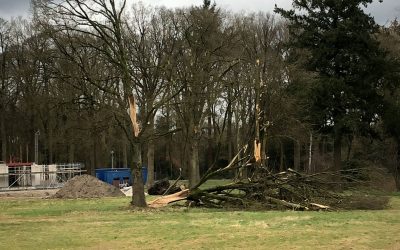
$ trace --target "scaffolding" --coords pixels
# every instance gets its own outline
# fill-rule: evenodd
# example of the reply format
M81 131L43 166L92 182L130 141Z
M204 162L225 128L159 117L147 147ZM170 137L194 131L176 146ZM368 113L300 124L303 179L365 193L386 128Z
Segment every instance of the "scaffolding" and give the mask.
M82 174L87 171L83 169L83 165L79 163L69 163L65 164L38 165L34 164L14 164L12 165L0 164L0 191L20 190L37 189L45 189L60 188L70 179L77 175Z

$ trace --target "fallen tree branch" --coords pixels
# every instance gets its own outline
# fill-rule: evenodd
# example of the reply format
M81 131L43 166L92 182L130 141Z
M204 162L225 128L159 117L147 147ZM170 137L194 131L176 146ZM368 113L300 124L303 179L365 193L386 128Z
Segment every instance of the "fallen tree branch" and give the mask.
M181 178L182 176L182 168L179 168L179 175L178 177L173 184L169 186L167 190L163 193L163 197L164 196L169 193L170 190L174 187L176 187L176 185Z
M179 192L169 195L160 197L148 203L148 206L152 208L157 208L164 207L171 203L179 201L184 200L186 199L189 193L189 189L186 189Z
M292 203L282 200L277 199L272 197L266 196L266 200L272 203L274 203L278 205L282 206L296 210L309 210L309 208L305 206L303 206L299 204Z
M247 145L243 146L231 161L226 167L218 169L219 170L208 169L207 171L201 179L192 189L196 189L199 187L209 179L213 176L220 173L228 171L233 169L235 165L239 164L242 160L247 159L247 157L243 158L238 160L239 157L241 153L246 151L247 149Z

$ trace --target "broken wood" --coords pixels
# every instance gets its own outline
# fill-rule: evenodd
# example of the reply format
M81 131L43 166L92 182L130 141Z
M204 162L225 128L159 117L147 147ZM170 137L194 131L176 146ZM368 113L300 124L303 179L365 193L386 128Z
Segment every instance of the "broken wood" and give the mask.
M129 103L129 113L132 125L134 137L138 137L140 131L139 130L139 126L137 121L137 117L136 104L135 99L133 95L129 95L128 97Z
M295 210L309 210L309 208L305 206L302 206L302 205L289 202L282 200L277 199L272 197L267 196L266 199L266 200L276 204L280 206L286 207Z
M163 196L167 194L171 194L177 192L179 192L177 191L173 192L173 190L177 190L177 184L180 179L181 179L182 175L182 168L179 168L179 175L178 177L172 185L170 185L168 189L162 194ZM181 188L185 186L183 185L182 185L178 188L181 189L178 191L180 191L185 189L187 188Z
M326 210L330 209L330 207L328 206L315 203L310 203L310 205L316 207L317 209Z
M261 163L261 144L258 140L254 140L254 156L256 163Z
M287 209L304 211L311 210L328 210L335 209L342 201L343 197L331 191L333 186L338 184L329 181L333 175L337 174L343 177L343 173L337 173L327 172L315 174L307 174L291 169L277 173L272 173L265 167L258 164L255 160L255 155L247 151L248 146L244 146L225 167L215 168L209 168L197 185L189 190L187 189L174 194L161 197L149 203L149 207L162 207L176 201L187 200L191 206L200 206L212 208L257 209ZM253 171L251 177L245 180L237 180L229 184L202 189L201 186L214 175L246 168Z
M164 207L171 203L183 200L185 200L189 194L189 189L186 189L179 192L169 195L160 197L148 203L148 206L152 208L159 208Z

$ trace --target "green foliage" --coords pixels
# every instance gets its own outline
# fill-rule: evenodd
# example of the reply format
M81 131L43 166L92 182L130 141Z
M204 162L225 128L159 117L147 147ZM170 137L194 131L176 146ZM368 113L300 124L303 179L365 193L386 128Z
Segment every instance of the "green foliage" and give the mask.
M383 45L390 53L391 64L387 71L389 72L386 78L387 90L385 93L385 107L383 115L384 124L387 132L392 136L399 142L400 142L400 74L400 52L399 48L400 38L400 25L398 21L394 20L389 27L384 29L381 33L381 40Z
M307 93L309 110L308 111L310 117L317 130L328 133L352 134L356 132L362 134L367 134L371 132L371 126L377 119L377 115L382 109L382 98L379 91L382 87L382 80L386 63L384 51L380 49L379 44L373 35L379 30L372 17L364 13L361 7L369 4L373 0L353 0L349 1L341 0L294 0L293 5L295 10L284 10L276 7L275 11L289 20L289 24L291 55L299 61L299 56L303 56L301 66L307 71L316 73L316 77L312 81L310 89Z

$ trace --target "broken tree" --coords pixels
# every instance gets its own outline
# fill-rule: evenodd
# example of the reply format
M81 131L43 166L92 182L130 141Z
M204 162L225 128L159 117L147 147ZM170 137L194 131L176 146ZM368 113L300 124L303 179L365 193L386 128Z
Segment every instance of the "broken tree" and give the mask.
M178 193L159 198L148 205L151 207L160 207L176 201L186 200L192 205L212 208L265 209L318 210L325 210L336 207L342 201L343 197L332 191L332 185L337 184L329 181L334 176L339 173L328 172L317 174L306 174L290 169L284 172L272 173L262 166L256 169L254 156L248 155L239 159L239 155L247 155L247 145L238 153L226 167L209 170L204 176L198 184L189 190L184 190ZM245 180L239 180L226 185L217 186L204 189L200 189L200 186L215 175L228 171L233 171L242 168L247 168L252 169L249 173L249 178Z

